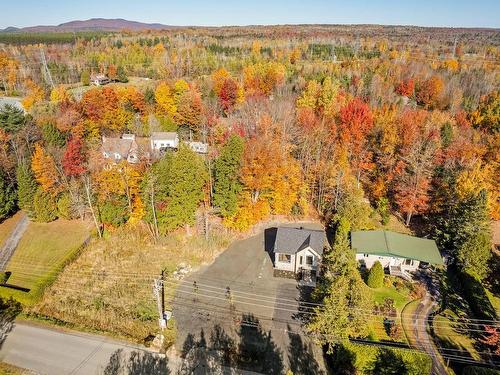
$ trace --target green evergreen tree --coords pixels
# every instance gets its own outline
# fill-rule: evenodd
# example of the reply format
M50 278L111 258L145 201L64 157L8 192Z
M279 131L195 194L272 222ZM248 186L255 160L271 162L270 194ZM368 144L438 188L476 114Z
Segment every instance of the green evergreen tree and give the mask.
M181 145L176 153L168 153L150 169L143 183L143 197L146 208L146 214L144 219L158 230L159 234L164 234L181 226L193 224L195 220L195 212L204 195L203 189L208 176L203 160L186 145Z
M373 265L369 271L367 279L367 284L370 288L374 288L375 289L383 287L384 271L382 265L379 261L376 261Z
M145 91L144 96L145 102L151 105L154 105L156 102L155 98L155 94L154 90L150 87L148 87Z
M126 223L129 218L128 202L125 196L118 196L114 199L110 200L106 200L100 207L100 217L102 223L118 227Z
M22 110L11 105L4 105L0 110L0 128L9 133L14 133L18 132L21 128L25 126L26 122L26 116Z
M475 234L470 237L459 247L457 255L457 263L463 271L475 276L481 280L487 276L490 270L488 263L492 256L491 233L483 231Z
M57 200L57 216L61 218L69 220L73 218L73 210L71 202L71 198L69 194L68 193L64 193L60 195L60 196Z
M81 74L81 83L85 86L89 86L90 84L90 74L88 70L83 70Z
M388 224L390 220L390 205L389 200L385 197L381 197L377 202L377 211L378 211L380 215L382 220L381 221L384 226Z
M42 128L42 134L44 141L48 144L52 146L61 148L62 146L63 148L66 143L66 138L65 136L57 127L50 123L46 123Z
M17 198L17 193L13 183L11 183L3 172L0 172L0 221L5 219L11 215L15 210L17 206L16 202Z
M368 374L377 375L390 375L409 374L408 369L402 357L390 349L380 349L380 350Z
M238 195L241 191L242 185L239 179L239 175L244 147L244 142L242 138L234 135L230 137L228 141L222 148L220 155L215 163L214 170L214 193L213 195L214 205L220 208L222 216L225 217L234 215L237 209L237 205Z
M32 218L35 216L33 203L34 199L37 189L37 184L32 171L30 163L23 163L17 166L16 172L16 176L18 189L18 204L21 209L25 211L30 218Z
M324 259L324 277L313 295L318 302L322 302L323 306L315 309L315 313L308 326L309 331L320 335L322 342L328 346L330 353L339 341L344 341L351 337L366 336L368 328L367 315L363 312L372 309L372 301L370 292L363 281L358 271L354 253L349 245L349 235L350 225L346 219L341 218L338 222L332 249L328 252Z
M33 204L35 216L35 220L39 222L49 222L54 221L57 217L57 208L56 203L53 197L49 194L45 192L40 188L38 188L34 196Z
M490 229L488 207L488 198L486 190L482 190L476 195L463 199L459 199L456 195L452 193L445 202L440 214L434 218L434 231L440 248L449 250L452 256L457 257L459 249L471 238L476 236L480 233L490 233Z
M117 71L117 80L122 83L127 83L129 80L123 67L124 66L118 66Z

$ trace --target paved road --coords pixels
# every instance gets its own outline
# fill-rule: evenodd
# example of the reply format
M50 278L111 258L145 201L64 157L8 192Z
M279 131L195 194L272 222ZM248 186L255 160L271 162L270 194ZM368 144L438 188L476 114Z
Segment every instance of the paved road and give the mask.
M238 351L240 365L249 370L276 373L283 369L292 368L294 373L317 374L324 368L321 350L304 337L300 322L297 318L299 293L296 280L273 277L273 266L271 256L268 251L274 242L272 228L250 238L235 242L210 265L203 268L185 279L177 289L173 304L173 311L178 332L176 343L177 351L185 354L188 350L202 346L210 348L231 347L233 351ZM226 286L231 288L231 301L225 297ZM241 352L248 358L248 363L241 364ZM194 288L193 281L197 281L198 289ZM309 369L302 369L307 361ZM226 364L233 363L226 357ZM292 334L296 331L302 335Z
M104 337L73 332L65 332L22 323L17 323L14 329L10 333L0 349L0 361L23 368L29 369L40 374L62 375L73 374L166 374L167 360L156 353L148 351L143 348L131 345Z
M13 254L21 238L28 226L29 222L28 218L26 214L22 213L23 216L18 222L0 250L0 271L5 271L5 268Z

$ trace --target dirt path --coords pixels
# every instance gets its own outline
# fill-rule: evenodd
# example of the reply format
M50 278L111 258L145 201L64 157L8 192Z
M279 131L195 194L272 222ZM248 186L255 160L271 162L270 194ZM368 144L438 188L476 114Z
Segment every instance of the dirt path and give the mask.
M9 236L5 241L0 251L0 271L4 271L18 244L28 226L29 222L27 215L23 213L22 217L16 225Z
M416 342L416 346L427 353L432 358L432 374L443 375L447 375L448 373L439 352L435 346L431 337L427 331L427 322L432 311L436 303L430 296L429 294L426 294L414 313L412 321Z

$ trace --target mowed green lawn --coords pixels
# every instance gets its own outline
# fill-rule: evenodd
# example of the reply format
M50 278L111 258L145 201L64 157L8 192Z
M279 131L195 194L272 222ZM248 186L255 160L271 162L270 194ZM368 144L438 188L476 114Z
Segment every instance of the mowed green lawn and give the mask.
M394 300L394 306L397 311L397 317L388 317L391 319L395 319L398 324L402 324L400 314L406 304L413 300L409 296L399 292L393 285L392 287L384 286L377 289L371 289L373 300L376 304L382 305L386 299L390 299ZM392 341L391 337L389 337L385 331L384 324L384 316L373 316L370 322L370 326L372 334L377 340L388 341ZM404 330L401 331L401 337L396 341L406 341Z
M28 293L6 288L0 288L0 295L4 297L12 296L27 306L36 302L41 296L45 287L53 282L62 268L75 254L89 235L90 231L88 225L77 220L58 220L51 223L37 223L31 222L19 243L17 248L5 270L13 273L7 283L32 289Z

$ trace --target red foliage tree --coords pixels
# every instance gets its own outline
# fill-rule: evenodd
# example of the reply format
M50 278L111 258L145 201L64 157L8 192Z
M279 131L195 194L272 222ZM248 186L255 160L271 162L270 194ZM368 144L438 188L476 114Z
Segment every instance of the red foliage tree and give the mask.
M223 83L221 89L219 93L219 100L221 105L223 109L226 113L231 111L234 107L237 101L238 93L238 86L236 82L231 78L226 78Z
M68 177L77 177L84 173L86 170L84 163L85 163L85 158L83 150L83 143L79 137L72 137L69 141L66 148L62 161L62 165L65 173Z
M443 80L437 76L433 76L428 79L421 82L418 86L416 91L416 95L417 103L427 108L431 108L435 107L439 104L439 100L443 92L444 86Z
M349 151L352 166L356 173L358 184L363 170L369 169L372 165L370 162L371 154L368 149L367 136L373 126L373 114L368 104L356 97L346 105L340 109L339 116L340 121L339 134L341 145Z
M413 79L402 80L395 88L395 91L400 95L409 97L413 95L415 87L415 83Z
M497 355L500 355L500 328L492 326L485 326L485 332L486 332L485 336L481 339L481 342L491 348L493 352Z
M95 121L99 121L103 118L104 114L104 108L103 104L104 102L104 98L101 90L96 88L87 91L83 94L82 101L81 99L82 110L85 116L89 119Z

